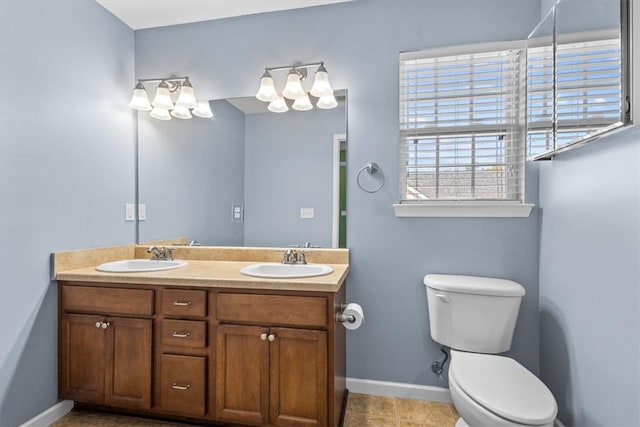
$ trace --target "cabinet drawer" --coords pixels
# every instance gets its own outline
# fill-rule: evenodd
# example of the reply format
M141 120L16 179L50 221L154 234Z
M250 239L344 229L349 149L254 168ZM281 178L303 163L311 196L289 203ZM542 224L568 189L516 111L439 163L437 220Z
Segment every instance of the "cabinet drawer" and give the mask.
M204 348L206 345L206 321L176 320L164 319L162 322L162 344L166 345L196 348Z
M161 309L163 314L181 316L205 317L207 310L206 301L207 291L172 289L164 289L162 292L162 300Z
M316 326L321 327L327 325L327 300L322 297L310 297L254 294L219 293L216 300L216 311L218 320L225 321L245 322L265 324L277 324L297 326Z
M206 358L189 356L163 354L161 357L161 391L160 396L162 409L169 412L184 414L204 416L205 412L205 401L206 391L205 387L206 371Z
M62 309L65 311L81 311L114 314L126 314L153 315L153 309L154 291L147 289L137 289L109 288L63 285L62 294Z

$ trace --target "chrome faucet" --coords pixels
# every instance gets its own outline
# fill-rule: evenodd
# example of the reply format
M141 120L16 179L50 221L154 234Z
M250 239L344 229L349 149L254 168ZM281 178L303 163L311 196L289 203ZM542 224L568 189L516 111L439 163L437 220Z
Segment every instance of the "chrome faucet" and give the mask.
M298 263L298 253L294 248L290 248L286 250L285 249L283 257L282 264L294 264Z
M173 260L173 249L164 247L151 246L147 249L147 253L151 253L151 260L166 260L170 261Z
M307 264L306 255L309 251L300 250L300 252L294 248L287 248L284 252L282 264Z

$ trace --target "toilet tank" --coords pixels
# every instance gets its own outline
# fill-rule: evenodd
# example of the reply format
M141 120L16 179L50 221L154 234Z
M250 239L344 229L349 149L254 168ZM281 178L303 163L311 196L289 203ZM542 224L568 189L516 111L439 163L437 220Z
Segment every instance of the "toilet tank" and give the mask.
M454 349L471 352L495 354L510 350L514 331L522 298L525 294L525 289L519 284L509 280L483 277L451 275L429 274L424 277L427 294L431 337L434 341Z

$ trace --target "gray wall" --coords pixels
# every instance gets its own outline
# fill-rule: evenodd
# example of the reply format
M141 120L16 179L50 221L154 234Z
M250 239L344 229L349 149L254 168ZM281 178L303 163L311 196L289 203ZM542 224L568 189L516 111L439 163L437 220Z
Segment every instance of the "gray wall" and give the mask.
M557 156L553 161L544 163L540 171L540 203L542 210L540 269L541 363L541 378L550 387L559 404L559 416L566 426L640 426L640 337L638 333L640 321L640 175L638 164L640 157L640 128L635 127L586 147Z
M0 8L0 237L0 426L15 426L57 403L57 287L50 282L49 255L55 251L128 243L134 240L134 222L124 222L124 204L134 200L135 157L134 116L126 107L134 77L134 33L93 1L20 1L2 0Z
M256 91L264 67L301 62L325 61L333 86L349 89L348 122L349 151L347 195L348 199L347 240L351 253L351 268L347 286L348 299L362 304L367 316L366 326L348 334L347 363L349 377L444 386L429 370L431 361L440 357L439 347L430 339L425 290L421 280L426 273L452 273L486 275L513 279L523 284L528 292L522 307L511 354L534 372L538 372L539 323L538 310L538 210L525 219L400 219L395 217L391 205L399 200L398 107L398 52L450 45L524 39L537 22L540 12L540 0L452 0L447 2L432 0L359 0L342 4L147 30L136 31L136 70L139 77L189 73L199 96L213 99L252 96ZM370 161L377 161L388 180L380 192L371 195L358 189L355 182L357 170ZM528 169L528 201L537 202L537 177L534 167Z
M245 192L245 246L288 246L307 242L324 247L331 247L332 240L333 166L333 135L346 133L346 120L344 107L330 110L291 111L281 114L268 113L247 115L246 121ZM314 219L300 219L300 208L314 208Z
M245 123L244 114L225 101L210 102L215 118L201 118L195 117L190 120L173 119L169 121L156 120L144 112L139 112L139 203L146 204L147 220L140 222L139 238L141 242L182 236L205 245L219 245L226 246L243 245L243 224L231 222L232 204L242 204L244 189L244 135ZM151 98L155 89L155 85L146 85Z

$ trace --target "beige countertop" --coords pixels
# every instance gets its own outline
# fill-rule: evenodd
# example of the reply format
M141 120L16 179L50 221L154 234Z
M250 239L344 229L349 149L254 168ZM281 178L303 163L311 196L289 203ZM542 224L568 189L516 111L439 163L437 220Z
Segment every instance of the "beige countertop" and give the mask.
M194 259L190 256L181 259L187 260L187 265L177 269L149 272L121 273L111 273L96 271L95 266L101 263L96 259L88 267L86 263L78 268L68 264L69 269L54 268L56 281L70 281L133 284L162 285L194 287L221 287L243 289L256 289L325 292L338 292L345 281L350 265L345 264L322 262L334 269L329 275L301 278L275 279L246 276L239 272L242 267L258 262L271 261L258 259L250 261L246 260L238 261Z

